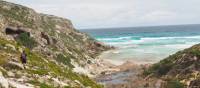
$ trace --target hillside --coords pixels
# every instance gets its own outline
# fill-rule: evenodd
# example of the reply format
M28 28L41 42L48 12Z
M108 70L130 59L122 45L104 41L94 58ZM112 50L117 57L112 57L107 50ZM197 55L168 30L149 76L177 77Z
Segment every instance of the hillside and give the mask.
M177 52L176 54L172 55L165 59L160 61L160 62L153 65L149 68L145 70L143 74L151 78L162 79L163 81L162 86L165 88L185 88L183 87L192 88L199 88L200 86L200 44L196 44L198 45L195 45L190 48L186 49L182 51Z
M70 88L68 87L81 88L85 87L94 88L99 88L103 86L97 84L86 75L87 73L83 73L73 69L79 68L86 69L88 64L95 63L95 57L103 51L110 49L110 47L105 46L95 40L86 34L78 31L74 28L70 20L50 15L43 14L35 12L33 9L19 5L0 0L0 80L0 87L9 88L7 87L28 88L38 87L41 88L51 88L55 87L62 88ZM27 54L28 59L27 68L23 70L20 60L20 55L23 50L25 50ZM90 74L89 70L88 74Z

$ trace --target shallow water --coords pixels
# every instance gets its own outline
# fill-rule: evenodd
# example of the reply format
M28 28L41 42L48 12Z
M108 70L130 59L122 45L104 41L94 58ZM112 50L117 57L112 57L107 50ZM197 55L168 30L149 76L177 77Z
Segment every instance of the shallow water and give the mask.
M200 42L200 25L183 25L179 26L168 26L148 27L127 28L122 28L104 29L84 30L82 31L88 33L92 36L98 40L108 45L119 47L116 50L103 53L100 57L104 59L108 59L117 64L120 64L127 60L131 60L135 61L139 63L153 63L158 61L180 50L182 50Z

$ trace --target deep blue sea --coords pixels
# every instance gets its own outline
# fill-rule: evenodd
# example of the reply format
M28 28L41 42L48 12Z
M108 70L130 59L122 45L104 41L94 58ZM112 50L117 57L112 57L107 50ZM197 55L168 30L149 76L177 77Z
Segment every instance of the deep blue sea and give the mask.
M80 31L85 32L87 33L99 41L100 41L108 45L118 47L118 49L112 51L106 52L102 55L103 58L114 61L117 63L122 63L123 61L130 60L137 61L135 62L141 63L145 62L149 63L153 63L165 58L170 55L173 54L178 51L192 46L192 45L200 43L200 25L179 25L175 26L164 26L144 27L138 27L122 28L118 28L98 29L90 29L82 30Z

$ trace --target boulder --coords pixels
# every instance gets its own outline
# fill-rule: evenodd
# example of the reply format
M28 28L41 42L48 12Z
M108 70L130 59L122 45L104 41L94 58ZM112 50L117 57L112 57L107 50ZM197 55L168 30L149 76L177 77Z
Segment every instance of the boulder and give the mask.
M5 79L1 71L0 73L0 88L9 88L9 84L7 79Z
M14 52L16 50L15 46L10 44L6 44L5 46L12 49Z
M54 82L54 86L60 86L65 87L63 86L67 86L69 85L61 81L57 78L52 78L52 79Z
M190 88L200 88L200 79L196 79L198 80L194 80L190 82L189 87Z
M10 77L15 77L15 74L13 72L9 71L8 70L7 75Z
M4 68L9 69L17 69L21 70L24 69L23 65L20 63L15 62L11 61L10 61L4 65L3 66Z
M26 84L21 84L15 81L9 80L9 84L11 87L18 88L34 88L33 85L29 84L29 86Z

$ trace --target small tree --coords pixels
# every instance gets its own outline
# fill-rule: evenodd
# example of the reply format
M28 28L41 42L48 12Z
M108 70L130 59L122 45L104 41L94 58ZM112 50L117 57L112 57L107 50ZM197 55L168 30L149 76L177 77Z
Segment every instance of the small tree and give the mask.
M37 42L31 37L27 34L29 33L22 33L16 38L18 39L16 39L19 44L21 44L30 49L32 49L37 46Z

